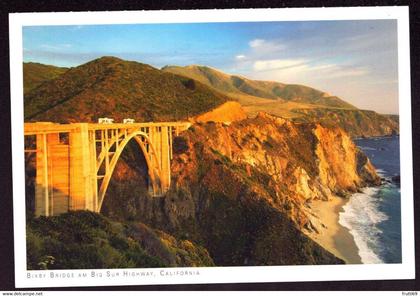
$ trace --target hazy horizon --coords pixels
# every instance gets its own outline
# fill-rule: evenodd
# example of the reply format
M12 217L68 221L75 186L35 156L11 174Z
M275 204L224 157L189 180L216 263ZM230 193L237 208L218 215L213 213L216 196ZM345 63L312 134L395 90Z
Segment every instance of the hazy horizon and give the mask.
M23 62L35 62L64 67L74 67L103 56L112 56L148 64L158 68L168 65L185 66L193 64L209 66L230 74L241 75L251 79L276 81L285 83L306 85L337 96L361 109L375 110L380 113L391 114L398 114L397 22L393 20L370 20L366 21L316 21L221 23L161 24L62 26L36 26L23 28Z

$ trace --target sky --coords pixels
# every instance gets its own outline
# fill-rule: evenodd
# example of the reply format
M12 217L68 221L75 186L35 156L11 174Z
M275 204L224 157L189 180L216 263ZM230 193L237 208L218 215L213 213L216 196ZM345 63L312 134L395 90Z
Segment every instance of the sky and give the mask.
M204 23L168 24L89 25L72 26L32 26L23 28L23 62L37 62L56 66L73 67L103 56L114 56L127 60L142 62L160 68L166 65L184 66L194 64L209 66L230 74L237 74L253 79L277 81L287 83L307 85L339 97L362 109L366 109L388 114L398 114L397 20L357 20L353 21L313 21L267 22Z

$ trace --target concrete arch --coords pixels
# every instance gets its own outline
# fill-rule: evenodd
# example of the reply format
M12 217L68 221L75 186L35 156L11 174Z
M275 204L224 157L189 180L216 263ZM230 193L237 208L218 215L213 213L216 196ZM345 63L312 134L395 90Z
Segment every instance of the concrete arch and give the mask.
M141 131L135 131L125 136L123 140L117 146L117 148L110 161L109 166L100 186L98 193L98 199L97 212L100 212L105 196L108 187L113 174L114 170L119 159L127 144L133 139L137 142L145 158L151 185L154 193L161 191L160 184L161 170L156 154L155 150L147 134ZM150 147L148 152L146 148L146 144ZM113 146L111 144L108 149L111 147ZM114 145L117 141L116 139Z

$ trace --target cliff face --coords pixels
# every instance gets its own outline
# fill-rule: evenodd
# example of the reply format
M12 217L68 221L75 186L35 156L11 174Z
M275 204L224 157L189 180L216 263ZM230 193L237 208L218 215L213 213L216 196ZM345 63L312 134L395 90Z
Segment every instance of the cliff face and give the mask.
M316 219L311 211L310 204L313 199L327 200L337 195L345 195L355 191L360 187L380 181L368 159L356 147L345 132L338 128L332 129L309 123L298 124L262 113L253 119L247 119L229 124L215 123L196 124L174 140L174 158L172 162L172 187L164 198L152 198L143 193L136 199L133 218L181 238L189 239L205 247L216 265L334 264L343 262L308 238L305 234L316 230ZM111 209L126 204L121 195L109 197L105 207Z
M367 157L355 145L347 134L340 129L330 129L317 125L313 132L317 139L318 143L315 152L318 165L320 183L334 192L335 194L344 195L348 192L354 192L359 188L371 183L378 184L379 180L372 165Z
M289 213L291 218L301 226L305 226L306 221L300 213L304 208L303 204L313 199L320 199L327 200L334 195L345 195L355 191L359 188L368 184L381 182L370 162L354 144L348 135L340 129L329 129L316 124L295 124L289 121L261 113L254 119L250 119L235 123L229 126L210 123L196 126L185 135L189 145L188 151L180 154L174 160L172 169L177 186L194 183L203 184L216 190L220 189L230 190L223 186L224 178L218 173L214 172L214 179L212 175L213 171L218 166L211 166L205 170L205 175L200 180L201 170L200 165L206 157L213 159L216 164L221 163L249 181L255 181L250 187L259 195L264 196L270 203L278 208L290 208ZM203 147L202 151L196 150L196 146ZM300 205L293 210L294 202Z

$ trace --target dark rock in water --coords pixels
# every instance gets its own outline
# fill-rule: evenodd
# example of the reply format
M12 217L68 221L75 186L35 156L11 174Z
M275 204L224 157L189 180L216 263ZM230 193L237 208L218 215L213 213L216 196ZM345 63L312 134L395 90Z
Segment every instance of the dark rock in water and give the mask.
M392 177L392 181L397 184L400 184L400 175L397 175Z

